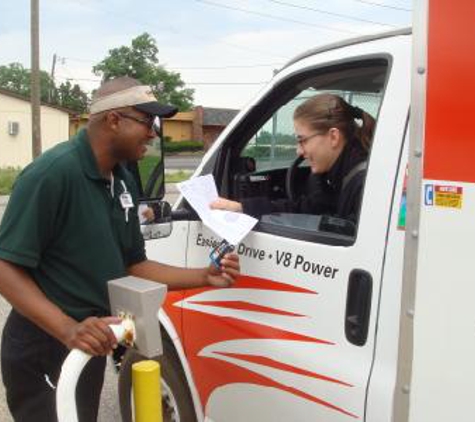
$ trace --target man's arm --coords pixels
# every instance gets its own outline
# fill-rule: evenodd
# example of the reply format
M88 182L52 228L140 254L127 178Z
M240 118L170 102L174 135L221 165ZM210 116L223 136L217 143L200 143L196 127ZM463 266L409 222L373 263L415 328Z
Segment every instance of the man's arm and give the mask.
M239 275L239 257L235 254L228 254L221 260L221 268L217 269L212 265L206 268L196 269L187 269L175 267L159 263L155 261L147 260L141 262L130 266L128 269L128 274L166 284L170 290L177 290L210 286L219 287L228 287L233 284L235 280Z
M119 323L118 318L89 318L80 323L68 316L58 307L46 297L26 271L22 268L9 262L0 259L0 294L7 299L14 308L18 312L71 349L78 348L92 355L106 355L116 346L117 342L108 324Z

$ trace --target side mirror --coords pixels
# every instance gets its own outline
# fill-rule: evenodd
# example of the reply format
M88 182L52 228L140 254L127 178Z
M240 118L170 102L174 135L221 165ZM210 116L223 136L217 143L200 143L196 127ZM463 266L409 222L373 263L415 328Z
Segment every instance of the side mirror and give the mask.
M172 233L172 211L169 202L156 199L154 200L141 200L139 203L138 212L141 229L142 234L145 240L155 239L167 237Z

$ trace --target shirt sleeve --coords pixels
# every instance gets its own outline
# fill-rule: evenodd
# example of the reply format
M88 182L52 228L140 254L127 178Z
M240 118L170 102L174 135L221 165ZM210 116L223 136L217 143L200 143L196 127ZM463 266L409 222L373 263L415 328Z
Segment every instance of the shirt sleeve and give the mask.
M20 175L15 184L0 227L0 258L18 265L30 268L37 268L43 252L57 231L58 218L61 199L61 181L45 172L41 174L33 169L28 169Z

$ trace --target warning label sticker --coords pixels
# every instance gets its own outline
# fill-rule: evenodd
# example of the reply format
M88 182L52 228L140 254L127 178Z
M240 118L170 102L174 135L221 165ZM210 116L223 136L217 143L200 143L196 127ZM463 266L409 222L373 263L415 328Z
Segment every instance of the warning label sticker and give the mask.
M463 202L463 188L458 186L453 186L435 185L429 184L425 186L425 204L429 206L436 206L450 208L454 208L461 209Z

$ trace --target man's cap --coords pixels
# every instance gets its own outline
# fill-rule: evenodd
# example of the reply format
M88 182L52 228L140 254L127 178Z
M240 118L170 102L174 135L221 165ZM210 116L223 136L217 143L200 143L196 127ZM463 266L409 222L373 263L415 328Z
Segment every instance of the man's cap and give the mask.
M168 118L176 114L178 110L175 106L160 104L149 86L143 85L139 85L131 87L92 100L90 111L91 114L95 114L106 111L126 107L133 107L140 111L150 115Z

